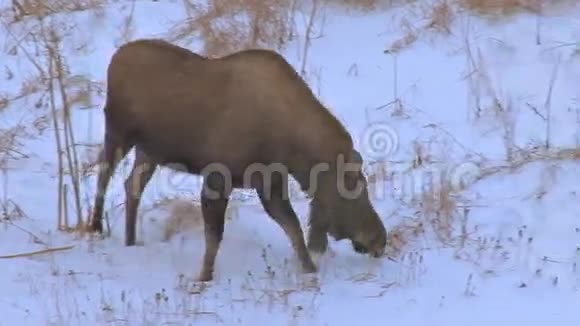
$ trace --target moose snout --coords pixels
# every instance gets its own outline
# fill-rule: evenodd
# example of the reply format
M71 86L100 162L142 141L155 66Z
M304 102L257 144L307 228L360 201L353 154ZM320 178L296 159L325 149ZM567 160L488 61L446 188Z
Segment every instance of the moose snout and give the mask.
M379 258L385 255L385 247L383 246L374 246L373 248L369 248L361 243L357 241L352 241L352 244L354 251L360 254L367 254L372 257L375 258Z
M364 245L357 241L354 241L353 239L352 244L354 251L360 254L367 254L369 251Z
M385 254L385 249L384 247L377 250L375 250L371 252L371 256L374 258L380 258L384 256Z

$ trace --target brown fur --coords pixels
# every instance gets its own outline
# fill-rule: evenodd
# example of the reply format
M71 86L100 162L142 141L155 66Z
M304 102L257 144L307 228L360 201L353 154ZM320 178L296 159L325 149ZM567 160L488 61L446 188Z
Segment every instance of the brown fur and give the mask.
M331 113L324 108L293 68L277 53L267 50L245 50L218 59L207 59L188 50L160 40L138 40L123 45L113 56L108 68L107 97L104 109L106 125L105 139L91 228L102 233L103 202L107 185L117 163L135 146L136 154L133 171L126 181L126 246L134 245L136 216L140 196L157 166L176 164L189 173L205 176L201 196L205 230L206 250L199 280L212 280L215 259L224 230L224 215L232 188L255 188L266 211L283 229L291 241L305 272L316 272L316 267L307 248L298 219L287 197L288 172L295 177L303 189L312 195L308 250L322 254L327 248L327 233L337 239L350 238L357 253L369 252L376 257L382 255L386 240L385 228L369 201L365 179L360 169L362 158L353 148L352 140L347 131ZM357 169L343 175L344 184L351 189L357 181L363 185L361 196L351 199L342 197L337 188L337 173L343 171L339 158L356 164ZM244 173L257 164L264 164L250 179L244 181ZM329 169L311 177L312 169L319 163L326 163ZM206 169L220 163L222 169ZM288 170L277 169L269 164L276 164Z

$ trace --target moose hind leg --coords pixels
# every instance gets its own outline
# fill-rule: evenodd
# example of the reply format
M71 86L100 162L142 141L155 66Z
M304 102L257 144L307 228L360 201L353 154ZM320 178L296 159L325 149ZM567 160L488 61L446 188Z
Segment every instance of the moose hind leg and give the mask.
M104 207L104 201L107 188L111 178L118 164L126 155L130 149L131 146L110 131L106 131L105 134L104 147L99 154L98 160L99 166L99 170L97 180L97 189L94 201L92 217L89 227L89 232L103 233L102 218Z
M148 156L137 147L135 149L135 158L132 170L125 182L126 202L126 217L125 240L126 246L134 246L136 241L136 225L138 208L143 191L153 175L157 166Z
M213 280L213 276L215 261L224 232L225 215L231 191L225 184L225 177L218 174L211 174L205 178L201 195L202 212L204 223L205 247L205 253L203 259L203 265L198 277L198 281L205 282Z
M265 210L272 219L278 223L288 237L300 261L304 272L309 273L315 273L317 269L307 249L299 220L288 199L283 196L283 182L272 182L269 192L263 188L256 189L260 199Z

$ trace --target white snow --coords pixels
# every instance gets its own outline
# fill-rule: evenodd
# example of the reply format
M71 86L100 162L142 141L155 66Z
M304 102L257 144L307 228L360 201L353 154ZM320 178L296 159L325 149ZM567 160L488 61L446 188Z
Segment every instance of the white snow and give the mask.
M204 248L203 225L194 221L167 241L162 238L169 216L165 210L148 210L153 202L168 196L196 197L200 178L173 173L166 169L159 170L147 188L141 205L136 247L124 247L124 178L128 175L131 158L119 167L108 191L106 205L113 234L107 239L91 239L56 230L56 152L51 120L42 134L26 126L31 136L22 140L21 152L29 158L9 161L0 178L0 201L4 215L17 204L25 216L0 217L0 256L74 244L71 250L0 260L0 325L207 325L211 324L276 325L547 325L578 325L580 297L580 200L577 195L580 172L572 154L578 148L580 76L580 7L549 11L541 18L538 32L536 15L523 14L493 22L465 12L456 14L448 35L426 29L413 44L397 53L395 82L394 56L383 51L406 34L399 21L405 17L418 28L427 20L410 14L408 6L361 14L348 14L343 10L327 7L324 21L315 26L322 36L312 40L307 59L308 83L323 102L346 126L370 167L373 154L362 136L370 127L387 129L386 146L393 149L384 164L386 172L372 201L390 231L397 230L409 241L393 259L374 260L354 253L347 241L332 242L316 276L303 274L285 233L267 216L251 192L237 191L216 265L215 280L205 285L193 281L200 269ZM88 12L70 13L62 20L78 24L63 40L62 47L72 75L83 75L104 86L108 59L122 42L121 27L132 6L122 1L107 6L99 18ZM34 47L28 43L10 51L34 21L0 27L0 69L7 71L0 83L0 98L20 93L23 82L38 73L22 49L34 55ZM131 39L166 36L169 24L186 16L179 1L135 1ZM103 129L101 108L105 94L94 91L91 110L74 110L74 124L78 143L101 143ZM29 95L0 110L0 131L30 123L49 111L33 106L39 95ZM438 176L446 171L455 188L448 202L456 204L448 217L444 208L435 222L432 195L422 193L432 171L436 187L443 182ZM296 17L300 35L282 53L298 71L301 67L305 13ZM94 173L81 183L85 213L92 204L95 186ZM308 201L298 196L292 201L304 224L308 216ZM548 114L545 105L555 68L556 72ZM89 160L87 147L78 146L82 161ZM196 42L181 44L197 52L201 46ZM422 166L413 167L420 145ZM402 110L397 113L394 92L396 87ZM544 149L548 130L551 149ZM479 120L475 116L478 105L482 111ZM74 219L73 205L69 204L70 217ZM0 9L11 3L0 0ZM39 66L48 68L39 55Z

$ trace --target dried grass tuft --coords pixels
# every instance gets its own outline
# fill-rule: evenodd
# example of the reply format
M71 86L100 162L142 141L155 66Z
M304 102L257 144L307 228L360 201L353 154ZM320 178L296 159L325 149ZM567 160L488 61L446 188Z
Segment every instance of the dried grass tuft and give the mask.
M296 1L276 0L244 0L222 1L212 0L206 5L201 5L193 0L185 0L184 5L188 18L172 26L168 39L174 42L182 41L189 42L195 40L203 40L204 47L201 52L208 56L221 56L242 49L255 47L281 49L292 36L293 26L292 19Z
M200 202L187 198L176 197L178 198L166 198L160 201L155 206L155 210L160 208L168 212L168 218L166 219L163 236L163 241L168 241L177 234L185 231L194 230L203 230L204 224L202 211ZM227 208L225 216L226 222L234 217L236 213L236 204L234 201L230 201Z
M55 14L62 13L79 12L81 11L102 9L108 1L106 0L12 0L12 4L11 8L13 21L20 21L27 17L42 18Z
M165 225L163 237L163 241L169 241L174 236L182 231L203 228L203 217L200 204L198 203L187 200L180 200L178 199L169 201L164 205L168 206L170 212Z
M522 12L526 12L537 13L541 11L543 4L548 2L541 0L459 0L458 2L460 6L466 9L482 15L507 16Z

